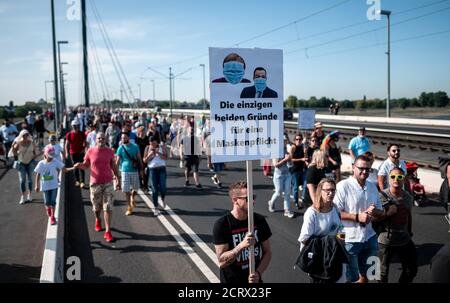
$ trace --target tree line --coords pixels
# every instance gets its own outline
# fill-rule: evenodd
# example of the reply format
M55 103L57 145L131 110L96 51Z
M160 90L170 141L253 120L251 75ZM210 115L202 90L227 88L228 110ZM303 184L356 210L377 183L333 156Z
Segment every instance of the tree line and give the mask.
M332 98L322 97L318 99L314 96L310 97L309 100L299 99L295 96L291 95L284 102L285 107L292 108L329 108L331 104L336 104L338 101L340 108L355 109L359 110L368 109L381 109L386 108L386 99L366 99L365 97L361 100L343 100L339 101ZM437 92L422 92L420 96L416 98L408 98L390 99L390 107L398 107L404 109L411 107L445 107L450 105L450 100L446 92L439 91Z

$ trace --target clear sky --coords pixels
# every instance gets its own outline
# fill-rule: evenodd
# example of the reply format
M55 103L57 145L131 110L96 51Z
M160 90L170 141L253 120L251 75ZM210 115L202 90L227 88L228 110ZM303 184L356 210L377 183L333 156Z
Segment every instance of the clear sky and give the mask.
M95 15L92 3L95 3L106 30L136 98L139 97L139 83L143 99L153 98L152 81L140 77L155 79L156 99L166 101L169 97L169 81L147 67L154 69L167 76L171 66L175 75L188 71L175 80L175 100L196 102L203 97L203 76L200 64L206 64L206 79L209 79L208 47L253 47L282 49L284 54L284 96L293 95L303 98L327 96L337 99L386 98L387 66L386 46L387 32L385 15L378 21L368 21L367 11L371 6L364 0L282 0L278 1L256 0L232 0L222 1L200 0L87 0L92 78L91 84L93 101L104 96L99 78L97 58L101 65L110 97L120 97L120 83L100 31L101 25ZM417 96L423 91L450 91L450 0L380 0L381 8L392 11L391 21L392 51L391 60L392 98ZM17 104L45 98L45 80L53 80L50 5L50 0L0 0L0 106L12 100ZM69 40L69 45L61 45L61 59L66 63L68 104L81 104L81 21L66 17L76 0L56 0L56 24L57 40ZM52 85L48 84L48 98L52 96ZM205 92L209 100L208 86Z

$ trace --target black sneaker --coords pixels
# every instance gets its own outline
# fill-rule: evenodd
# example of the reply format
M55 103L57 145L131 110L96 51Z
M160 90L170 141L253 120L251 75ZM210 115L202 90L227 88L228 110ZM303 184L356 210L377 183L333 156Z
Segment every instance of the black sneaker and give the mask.
M189 181L185 181L184 187L185 185L185 187L189 186Z
M219 182L217 185L218 188L222 188L222 184Z
M197 188L201 189L202 187L202 185L201 184L197 184L196 187Z

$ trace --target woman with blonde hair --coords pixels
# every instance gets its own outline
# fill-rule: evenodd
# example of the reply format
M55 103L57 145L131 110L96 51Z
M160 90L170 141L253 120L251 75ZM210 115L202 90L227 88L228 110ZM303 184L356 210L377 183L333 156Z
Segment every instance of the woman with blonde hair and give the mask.
M328 166L328 156L326 151L320 150L316 150L313 154L311 162L308 167L306 174L306 192L304 202L306 205L310 205L314 202L316 195L316 187L323 178L328 177L334 179L334 175L331 170Z
M342 226L339 212L333 203L336 190L336 183L334 179L328 178L324 178L318 183L315 197L313 205L306 210L303 219L303 223L298 241L300 242L300 252L304 249L309 250L304 246L308 246L313 239L331 236L336 243L338 239L343 240L345 236L342 232ZM319 263L326 264L331 273L333 268L337 268L342 269L345 262L345 258L340 258L336 252L338 247L328 246L333 249L334 253L332 257L329 256ZM308 272L311 278L313 283L334 283L338 281L339 277L342 277L342 272L336 274L334 278L326 278L322 275L316 275L312 272ZM341 248L341 255L345 255L345 249L342 243ZM317 273L324 273L320 269Z
M36 158L41 155L28 130L22 130L14 141L12 148L15 159L17 159L16 168L19 173L19 177L21 194L21 198L19 202L21 204L32 201L31 194L33 187L33 179L32 177L36 162ZM26 186L28 182L28 191L27 196L25 199L26 190Z
M336 190L336 183L334 179L328 178L323 178L317 186L316 195L313 204L306 211L303 218L303 223L299 239L302 248L312 236L335 235L337 234L341 222L337 208L335 208L333 202Z

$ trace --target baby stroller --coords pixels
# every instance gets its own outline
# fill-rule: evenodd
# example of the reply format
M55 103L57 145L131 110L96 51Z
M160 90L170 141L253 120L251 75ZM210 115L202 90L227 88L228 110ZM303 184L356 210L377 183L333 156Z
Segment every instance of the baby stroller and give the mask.
M413 162L406 162L407 174L407 179L409 186L409 192L413 195L414 205L420 207L424 205L426 203L427 199L424 186L420 183L420 180L417 175L417 170L419 167L417 163Z

